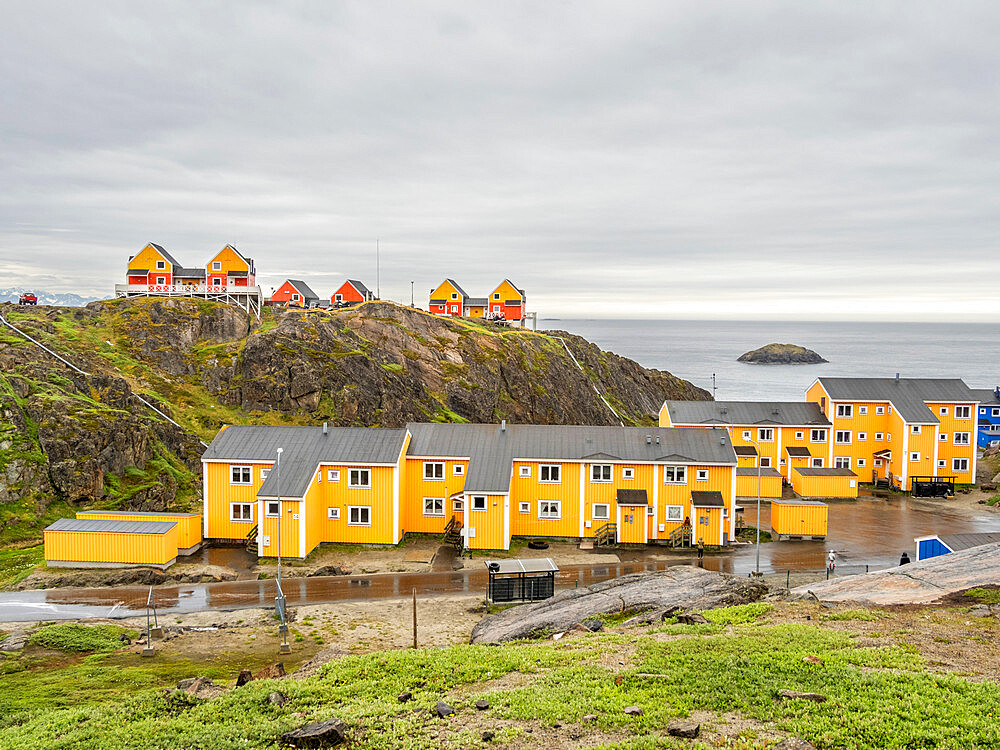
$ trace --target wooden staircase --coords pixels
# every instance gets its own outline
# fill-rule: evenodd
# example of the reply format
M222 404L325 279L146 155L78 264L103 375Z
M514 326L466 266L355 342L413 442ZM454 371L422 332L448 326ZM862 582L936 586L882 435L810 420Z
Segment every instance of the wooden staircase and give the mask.
M245 540L246 549L253 554L258 554L258 544L257 540L258 536L258 526L255 524L248 534Z
M444 530L443 544L454 547L460 554L463 550L464 546L463 538L461 532L463 527L458 522L454 515L449 521Z
M608 522L596 530L593 537L593 542L596 547L605 546L610 546L616 544L617 528L615 523Z
M691 547L691 528L688 526L681 526L673 531L668 538L669 545L672 547Z

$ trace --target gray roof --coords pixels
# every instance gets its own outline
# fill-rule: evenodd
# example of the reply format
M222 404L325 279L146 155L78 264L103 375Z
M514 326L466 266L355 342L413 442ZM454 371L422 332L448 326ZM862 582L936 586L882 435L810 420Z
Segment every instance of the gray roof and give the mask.
M448 302L447 301L443 299L432 299L428 301L432 305L444 305Z
M347 282L351 285L363 296L367 298L373 298L374 294L367 288L365 284L358 280L348 279Z
M757 456L758 454L757 449L752 445L745 446L734 446L734 449L737 456Z
M817 404L810 402L763 402L741 401L665 401L672 424L709 424L749 426L761 425L830 426L829 422Z
M112 533L157 534L163 534L176 526L176 522L117 520L87 519L78 519L64 518L58 520L46 528L45 531L89 532Z
M537 573L558 572L558 568L551 558L531 558L527 559L485 560L486 568L495 574L502 575L506 574Z
M89 515L101 514L106 515L110 514L135 516L170 517L187 518L201 515L197 513L165 512L147 511L115 510L100 510L92 509L87 511L77 511L77 518L85 517Z
M691 495L692 507L725 507L724 499L720 491L692 491Z
M795 467L793 470L803 476L852 477L858 476L852 471L845 468L799 467Z
M620 505L648 505L648 497L645 489L618 489L616 492L616 502Z
M319 298L313 290L304 282L300 280L287 279L287 282L293 285L303 296L305 300L313 299L318 300Z
M807 447L786 446L786 452L789 457L810 457L811 453Z
M758 473L758 467L738 467L736 471L738 477L750 476L757 477ZM760 467L760 474L761 478L781 478L782 475L772 467Z
M461 286L457 282L450 278L446 278L446 281L449 283L459 292L463 299L469 296Z
M508 425L505 431L497 424L412 423L407 426L412 436L408 454L414 456L470 458L465 487L467 492L509 492L513 460L520 459L584 460L612 460L616 461L737 464L729 434L722 430L627 427L544 425Z
M203 455L203 459L254 462L273 462L276 457L276 448L283 448L280 476L272 471L257 493L261 497L275 497L279 482L282 497L303 497L320 462L337 462L367 464L394 464L402 450L406 429L350 427L331 427L325 436L321 427L306 427L251 425L229 426L217 435Z
M1000 542L1000 533L966 533L962 534L940 535L937 538L954 552L955 552L991 543Z
M927 407L926 402L973 402L978 400L972 390L959 378L952 379L878 378L848 378L822 377L817 379L833 401L889 401L899 414L908 422L935 424L939 421L932 411Z
M204 268L188 268L174 267L172 274L175 277L190 278L206 278L206 272Z
M155 243L148 243L153 247L167 260L174 266L180 267L181 265L170 253L165 250L162 246Z
M1000 400L995 389L970 389L970 390L982 405L996 405L1000 404Z
M519 299L515 299L517 300L506 300L504 301L505 305L510 306L517 306L521 304L523 300Z
M486 297L470 297L465 299L465 304L469 306L488 306L488 301Z
M825 506L828 504L823 502L798 499L772 499L771 504L794 506L799 506L803 505L810 506Z

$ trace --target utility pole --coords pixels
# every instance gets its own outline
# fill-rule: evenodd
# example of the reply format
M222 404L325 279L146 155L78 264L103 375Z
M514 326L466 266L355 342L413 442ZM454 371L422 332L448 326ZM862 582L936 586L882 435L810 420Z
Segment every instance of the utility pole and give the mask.
M292 652L288 643L288 628L286 618L286 599L283 593L281 582L282 578L281 555L281 529L283 509L280 492L280 458L284 448L278 447L276 451L275 471L276 475L276 491L278 506L278 517L277 564L277 588L276 605L280 619L279 631L282 641L279 647L279 654L288 654Z
M411 280L411 307L415 307L414 300L414 282L415 281Z
M716 374L714 373L712 374L713 384L713 400L716 400L717 392L717 383Z
M377 299L381 299L380 290L380 251L379 238L376 241L376 295Z

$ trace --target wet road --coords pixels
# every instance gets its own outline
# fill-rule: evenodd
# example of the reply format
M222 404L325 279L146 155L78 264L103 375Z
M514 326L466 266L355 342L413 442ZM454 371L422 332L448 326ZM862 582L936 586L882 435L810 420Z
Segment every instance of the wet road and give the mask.
M781 542L761 545L761 570L766 573L824 570L827 550L834 549L838 555L838 572L851 573L895 567L903 550L913 553L913 538L920 535L1000 531L1000 516L989 512L951 507L930 501L906 499L880 500L870 498L829 504L829 536L827 542ZM419 596L450 594L484 595L487 579L484 565L470 570L376 575L284 579L285 593L290 606L330 602L376 600L410 595L414 588ZM115 588L41 590L0 594L0 622L91 617L125 617L143 614L148 591L147 587L119 587ZM162 614L272 606L276 589L274 580L157 586L157 605ZM694 563L694 554L671 554L656 548L621 550L622 564L562 566L555 583L559 589L581 586L635 572L661 570L673 565ZM705 568L744 576L755 568L755 547L746 546L718 555L706 555ZM752 525L756 520L756 503L744 503L746 521ZM769 527L769 506L764 502L761 515L764 529ZM213 563L222 562L215 558L228 550L209 549ZM238 556L228 562L240 568Z

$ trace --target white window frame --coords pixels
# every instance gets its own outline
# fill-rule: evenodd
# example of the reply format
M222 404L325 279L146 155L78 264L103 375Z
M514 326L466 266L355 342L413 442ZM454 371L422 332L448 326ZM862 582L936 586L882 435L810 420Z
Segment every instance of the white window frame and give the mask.
M464 502L461 498L454 498L452 501L452 513L459 513L464 512L465 507Z
M947 416L948 414L948 407L946 406L941 406L943 407L939 407L939 414L942 416Z
M622 467L622 480L627 481L634 480L635 476L635 469L632 467Z
M664 466L664 484L675 484L682 485L687 483L687 466Z
M327 482L335 483L340 481L340 470L334 469L329 469L327 472Z
M590 479L591 483L611 483L613 480L613 470L614 468L612 464L591 464L591 474Z
M521 514L530 514L530 501L520 501L518 507L518 512Z
M159 285L165 285L166 283L166 277L165 277L159 276L161 277L157 277L156 283Z
M947 442L948 440L948 433L946 432L940 432L938 438L940 443L941 442Z
M874 461L874 466L877 467L881 467L883 464L883 459L879 458L875 458Z
M877 405L876 408L876 415L884 415L885 413L885 406L883 405Z
M281 511L281 505L280 501L272 500L266 500L264 504L265 510L265 517L270 518L276 518L280 517ZM276 512L273 508L277 508Z
M891 442L892 440L892 434L890 433L886 433L886 442Z
M966 420L971 418L971 407L967 405L955 405L955 420Z
M810 442L815 443L821 443L826 442L827 438L827 430L824 428L815 428L811 430L810 438Z
M912 463L919 462L920 460L920 452L911 452L908 460Z
M859 415L867 415L868 413L868 409L867 405L860 405L858 411Z
M458 311L458 306L456 305L450 305L450 312L453 313L457 313Z
M253 523L253 507L256 503L248 502L230 502L230 521L234 523ZM247 517L243 517L241 512L239 519L234 512L237 507L249 509L249 513Z
M708 481L709 477L709 469L696 469L696 481L703 482Z
M156 263L156 269L154 270L166 270L166 265L165 261L161 260L157 260Z
M804 432L802 431L796 431L795 434L795 440L796 440L800 441L804 439Z
M457 300L458 298L458 293L456 292L452 292L451 295L450 299L453 300Z
M595 503L592 507L592 520L597 521L610 521L610 504L606 503ZM598 509L603 509L603 515L599 515Z
M493 298L495 300L499 300L501 299L501 295L498 293L494 293Z
M837 404L836 415L837 418L853 418L853 404Z
M971 445L971 432L955 432L953 435L953 446L959 446L966 447Z
M835 445L850 445L852 442L852 431L848 430L836 430L835 433ZM842 439L842 436L846 436L846 439Z
M824 459L821 457L812 457L810 464L811 468L824 468Z
M217 261L213 261L212 268L213 271L221 271L221 262Z
M341 294L335 294L334 301L337 302L342 302L343 300L343 295Z
M760 456L758 460L761 468L769 468L773 465L771 464L772 458L765 456Z
M1000 408L994 408L996 407L992 408L992 412L991 416L1000 416Z
M423 477L424 481L445 481L445 462L431 462L425 461L423 464Z
M857 460L856 458L856 464L858 468L864 468L866 465L866 459L862 458L858 458Z
M300 301L300 295L297 293L293 293L291 297L292 301Z
M519 466L519 478L530 478L532 473L530 464L525 466Z
M651 517L650 518L654 516L654 508L651 506L647 506L647 514L646 512L647 517Z
M561 484L561 465L557 464L541 464L539 467L539 477L538 482L541 484ZM554 480L552 477L554 471L556 477ZM549 479L544 478L547 473L549 477Z
M952 471L958 473L969 472L969 459L962 457L956 457L952 459Z
M328 520L340 520L340 507L328 507Z
M947 468L947 460L945 459L939 459L937 462L937 467L942 469Z
M752 432L749 430L744 430L742 433L742 439L746 441L750 441L752 437Z
M423 517L445 517L445 498L441 497L423 497ZM431 508L429 512L428 508L429 504Z
M539 520L561 520L561 500L540 500L538 502L538 516Z
M470 510L474 512L486 512L488 509L488 500L486 495L475 495L471 497ZM481 507L476 507L480 505L481 503Z
M878 441L884 441L884 433L879 432L875 432L875 440Z
M758 442L774 442L774 428L758 428Z
M857 438L859 442L867 441L867 433L865 432L860 432L857 434Z
M464 476L464 468L465 468L463 464L453 464L453 476Z
M911 434L913 434L917 435L921 434L921 425L919 425L913 424L915 425L911 425Z
M349 468L349 472L348 489L371 489L371 468ZM363 475L367 478L364 484L361 480ZM368 507L366 506L352 506L355 507Z
M666 505L666 522L679 522L683 521L684 509L684 505Z
M271 469L270 467L262 467L259 471L259 477L262 482L267 479Z
M370 527L372 525L371 518L371 506L348 505L348 526ZM354 520L355 514L357 510L357 520ZM366 515L368 520L363 520Z
M834 458L834 468L838 468L851 469L851 458L843 456L838 456Z
M230 465L230 485L247 486L252 485L252 467L244 465ZM240 479L234 481L234 476L236 471L240 471ZM246 479L242 479L245 475Z

